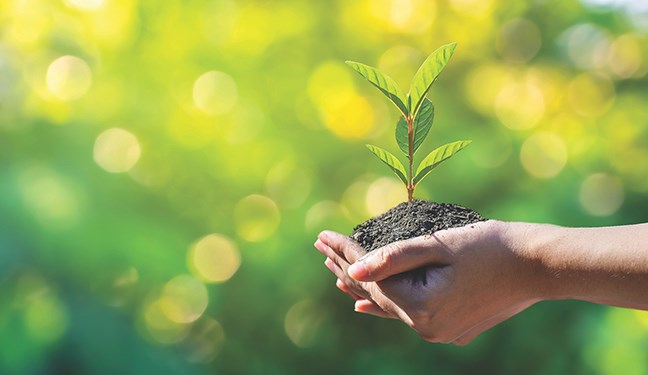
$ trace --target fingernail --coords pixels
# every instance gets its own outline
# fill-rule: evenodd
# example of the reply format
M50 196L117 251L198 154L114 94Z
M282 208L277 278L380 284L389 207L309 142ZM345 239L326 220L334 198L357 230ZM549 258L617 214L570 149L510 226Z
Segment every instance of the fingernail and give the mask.
M369 273L363 261L359 261L349 266L347 272L353 279L358 280L362 279L368 276L370 274Z

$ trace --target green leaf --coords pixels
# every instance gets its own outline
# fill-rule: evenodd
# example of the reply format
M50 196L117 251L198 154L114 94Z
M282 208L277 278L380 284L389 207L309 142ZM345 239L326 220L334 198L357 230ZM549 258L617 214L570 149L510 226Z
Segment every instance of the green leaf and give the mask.
M415 185L424 178L437 166L442 162L446 160L473 142L467 139L466 141L458 141L446 144L437 148L426 156L417 169L416 174L413 180L414 185Z
M405 155L409 155L408 144L409 144L408 133L408 127L407 122L405 118L401 116L398 121L396 126L395 137L398 145L400 149Z
M400 88L394 80L388 76L376 69L367 65L350 61L346 61L346 64L356 71L376 87L392 101L406 117L409 112L405 103L405 97Z
M410 112L415 118L420 107L422 100L425 96L433 83L446 65L453 53L456 47L456 43L454 42L439 48L430 55L421 66L413 78L408 96Z
M434 117L434 107L431 101L426 98L421 106L419 113L415 119L414 124L414 152L416 152L427 136L432 125ZM408 140L407 123L405 118L401 117L398 122L396 128L396 138L399 148L408 156Z
M387 151L379 147L372 145L367 144L366 147L383 162L388 165L404 184L407 185L407 181L405 168L402 164L394 155Z

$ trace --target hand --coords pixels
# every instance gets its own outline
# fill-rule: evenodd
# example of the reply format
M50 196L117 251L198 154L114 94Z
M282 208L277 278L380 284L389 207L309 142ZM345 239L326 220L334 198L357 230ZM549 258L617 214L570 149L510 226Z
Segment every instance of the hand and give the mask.
M401 319L428 341L466 345L481 333L507 319L544 298L543 270L529 253L524 251L516 239L522 238L519 225L491 220L463 227L440 231L432 235L397 242L368 253L358 244L346 236L334 232L323 231L314 246L327 257L326 266L338 277L337 286L356 299L355 310L379 316ZM508 235L515 226L516 236Z

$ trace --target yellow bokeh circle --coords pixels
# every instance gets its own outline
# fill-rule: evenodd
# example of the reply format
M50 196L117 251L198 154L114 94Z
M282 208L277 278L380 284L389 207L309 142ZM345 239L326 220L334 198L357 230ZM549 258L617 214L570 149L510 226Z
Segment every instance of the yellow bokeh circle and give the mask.
M583 116L593 117L600 116L608 112L613 105L616 95L614 85L610 79L602 75L595 75L584 73L572 79L569 85L567 94L569 103L574 111Z
M529 129L535 126L540 121L544 114L545 110L545 103L543 95L539 88L530 82L515 83L511 82L503 87L497 96L495 106L497 118L507 127L516 130Z
M200 239L196 244L194 244L188 253L188 262L190 268L196 276L206 282L223 282L228 280L235 274L239 267L241 262L240 254L237 246L231 239L219 234L210 234Z
M296 346L304 348L312 345L316 338L323 320L324 314L320 308L310 299L305 299L294 304L287 312L285 316L284 323L285 332L288 337Z
M233 78L224 72L214 71L209 71L197 78L193 86L193 98L195 106L205 113L211 115L220 115L230 112L238 100L238 91L237 86Z
M278 226L280 221L280 212L275 202L269 198L258 194L254 194L244 198L237 203L234 213L234 217L237 233L240 237L247 241L254 242L259 242L267 239L274 233Z
M116 173L126 172L133 168L138 161L141 155L141 147L137 138L131 133L126 130L119 128L111 128L101 133L97 138L94 145L93 155L96 163L102 168L109 172Z
M533 135L526 140L522 146L520 153L520 158L522 165L527 172L531 175L538 178L550 178L555 176L566 166L568 154L566 145L563 140L556 134L549 132L540 132Z
M616 212L622 205L624 198L624 192L623 187L619 178L602 173L597 173L589 176L582 182L580 190L579 199L581 204L586 211L592 215L597 216L607 216Z
M77 9L83 11L93 11L97 10L101 8L105 5L105 0L65 0L65 2L69 7Z
M383 177L378 179L369 186L365 200L367 210L372 217L383 213L398 204L407 201L407 192L405 186L397 179L389 177Z
M164 286L162 294L159 300L160 306L164 314L170 321L183 324L190 323L198 319L204 312L208 303L208 296L206 288L200 281L193 277L188 275L179 275L172 279Z
M92 79L92 74L89 66L84 60L75 56L67 55L58 58L49 65L46 75L46 83L48 91L55 97L61 100L66 101L77 99L81 97L87 92L91 85Z

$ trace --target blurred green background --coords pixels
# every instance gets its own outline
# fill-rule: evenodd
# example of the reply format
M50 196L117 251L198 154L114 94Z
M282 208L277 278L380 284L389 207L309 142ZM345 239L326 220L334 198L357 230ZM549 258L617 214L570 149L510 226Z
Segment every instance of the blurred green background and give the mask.
M437 108L435 124L421 154L451 140L472 139L473 145L435 171L417 190L418 197L468 206L491 218L585 226L645 222L648 213L648 4L630 0L589 0L585 1L413 0L303 1L3 0L0 5L0 374L195 374L414 373L641 374L648 373L648 313L570 302L542 303L487 332L466 348L428 344L400 323L354 313L352 300L335 289L333 277L312 245L319 230L333 229L349 233L355 225L405 199L405 190L363 146L367 141L397 152L393 131L398 114L380 93L342 63L348 59L379 67L405 88L423 59L438 46L455 40L459 47L429 95Z

